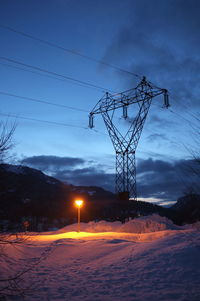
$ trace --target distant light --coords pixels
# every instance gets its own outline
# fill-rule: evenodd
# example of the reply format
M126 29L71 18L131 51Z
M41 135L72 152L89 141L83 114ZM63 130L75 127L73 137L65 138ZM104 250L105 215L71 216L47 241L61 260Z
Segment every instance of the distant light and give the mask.
M75 203L77 207L81 207L83 204L83 200L75 200Z

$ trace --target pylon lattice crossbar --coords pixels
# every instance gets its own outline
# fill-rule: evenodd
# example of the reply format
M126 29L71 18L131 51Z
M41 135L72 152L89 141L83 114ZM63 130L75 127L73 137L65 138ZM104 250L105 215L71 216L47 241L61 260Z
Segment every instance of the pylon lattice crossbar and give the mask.
M136 173L135 154L139 139L151 104L153 98L162 94L164 95L164 105L167 109L169 107L168 94L168 90L159 88L147 81L145 77L144 77L136 88L131 89L124 92L113 95L107 92L90 113L89 118L89 127L94 128L94 114L101 114L108 131L116 153L116 177L115 188L117 194L125 194L135 200L137 199L136 184ZM113 122L114 112L122 107L123 116L124 120L128 118L128 108L136 104L138 108L138 112L129 124L127 132L123 135Z

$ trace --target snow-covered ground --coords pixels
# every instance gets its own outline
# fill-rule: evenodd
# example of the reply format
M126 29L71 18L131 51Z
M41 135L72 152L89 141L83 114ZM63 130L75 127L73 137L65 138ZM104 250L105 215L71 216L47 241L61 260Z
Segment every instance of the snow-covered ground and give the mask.
M32 270L23 275L23 286L26 293L24 301L41 300L68 301L122 301L171 301L175 300L182 301L200 301L200 229L199 224L181 227L175 226L167 219L155 215L133 220L123 224L116 222L112 223L104 222L81 224L81 233L76 232L76 225L70 225L61 230L38 234L31 233L28 240L16 248L10 245L5 250L10 256L8 260L0 256L1 266L5 274L13 275L25 266L35 266ZM23 300L21 297L7 300ZM37 261L42 254L41 261Z

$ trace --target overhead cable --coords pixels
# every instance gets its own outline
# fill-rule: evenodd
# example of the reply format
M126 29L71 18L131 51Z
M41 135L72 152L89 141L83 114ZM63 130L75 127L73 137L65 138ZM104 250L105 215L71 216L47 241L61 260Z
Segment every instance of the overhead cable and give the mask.
M16 69L31 73L36 74L40 76L47 77L49 78L58 80L64 82L68 82L69 84L69 81L63 78L61 78L51 75L49 75L45 73L40 73L39 71L35 71L28 69L23 68L18 66L7 64L0 62L0 66L1 65L14 69ZM82 87L90 88L91 87L85 86L85 85L74 82L71 83Z
M41 103L55 106L64 108L74 110L88 113L88 111L86 111L86 110L74 107L68 106L61 104L57 104L46 100L42 100L35 98L28 97L26 96L22 96L6 92L0 91L0 94L3 95L11 97L19 98L20 99L29 100L29 101Z
M0 113L1 116L12 117L18 119L22 119L32 121L45 123L57 125L76 128L88 129L88 127L84 127L76 125L69 124L65 123L56 122L47 120L43 120L39 119L31 118L23 116L16 115L14 114Z
M42 72L52 75L60 77L65 79L68 80L84 85L88 87L91 87L97 89L101 89L99 90L114 92L114 93L116 92L111 90L100 86L95 85L91 83L76 79L62 74L56 73L56 72L45 69L32 65L21 62L17 60L12 59L7 57L0 56L0 59L3 60L13 63L21 65Z
M0 24L0 27L5 29L23 36L39 42L58 49L62 50L71 54L74 55L81 57L94 62L97 63L104 65L110 68L114 69L118 71L123 72L141 79L143 77L137 74L121 68L104 61L100 60L97 59L81 53L64 47L58 45L49 41L33 36L33 35L22 32L8 26L7 26Z

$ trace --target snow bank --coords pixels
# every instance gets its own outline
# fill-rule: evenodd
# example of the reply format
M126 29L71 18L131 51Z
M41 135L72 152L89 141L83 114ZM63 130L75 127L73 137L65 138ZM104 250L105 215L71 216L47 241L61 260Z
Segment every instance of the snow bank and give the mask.
M156 214L154 214L150 216L147 216L131 220L128 222L120 226L120 227L119 231L122 232L141 233L145 233L161 231L166 230L174 230L179 229L181 228L173 224L174 223L165 217L162 217Z
M144 301L148 300L159 301L200 301L200 287L199 283L200 275L200 233L199 222L189 228L178 227L166 218L155 215L133 219L124 224L117 222L112 223L104 221L81 224L81 231L95 232L97 233L76 233L77 228L76 224L68 226L60 230L42 234L35 233L26 241L18 245L8 244L4 250L6 256L0 256L0 275L15 279L15 275L22 273L22 278L20 282L20 292L25 292L24 298L20 296L6 299L4 300L29 301L59 301L63 300L78 301L82 300L87 301ZM0 281L0 292L6 284ZM11 282L14 289L16 284ZM23 275L22 271L29 271Z
M113 222L102 221L96 222L93 221L88 223L81 223L81 231L86 232L95 232L93 233L102 232L115 232L138 233L146 233L167 230L174 230L181 229L181 227L174 225L172 221L171 221L165 217L162 217L156 214L152 214L154 215L146 216L142 217L131 220L122 225L122 223L117 221ZM74 224L67 226L55 232L59 233L75 231L77 231L77 224Z
M159 301L200 301L200 287L199 283L200 275L200 239L199 230L192 228L184 230L180 227L181 231L175 231L168 229L176 227L167 219L154 215L152 216L144 217L130 221L123 225L118 222L111 223L105 222L82 224L85 229L102 231L102 229L115 230L115 232L97 233L91 233L86 237L84 232L79 233L71 232L75 237L70 239L69 232L59 234L45 235L35 234L30 241L20 244L17 248L10 243L7 248L8 257L0 255L0 275L12 277L31 267L22 277L20 284L20 293L24 289L25 295L6 299L4 300L27 301L60 301L64 300L77 301L83 300L88 301L144 301L148 300ZM127 231L155 231L163 229L169 230L165 231L137 234L139 233L119 233L117 229ZM69 225L65 229L76 229L76 225ZM6 286L0 281L0 290Z

